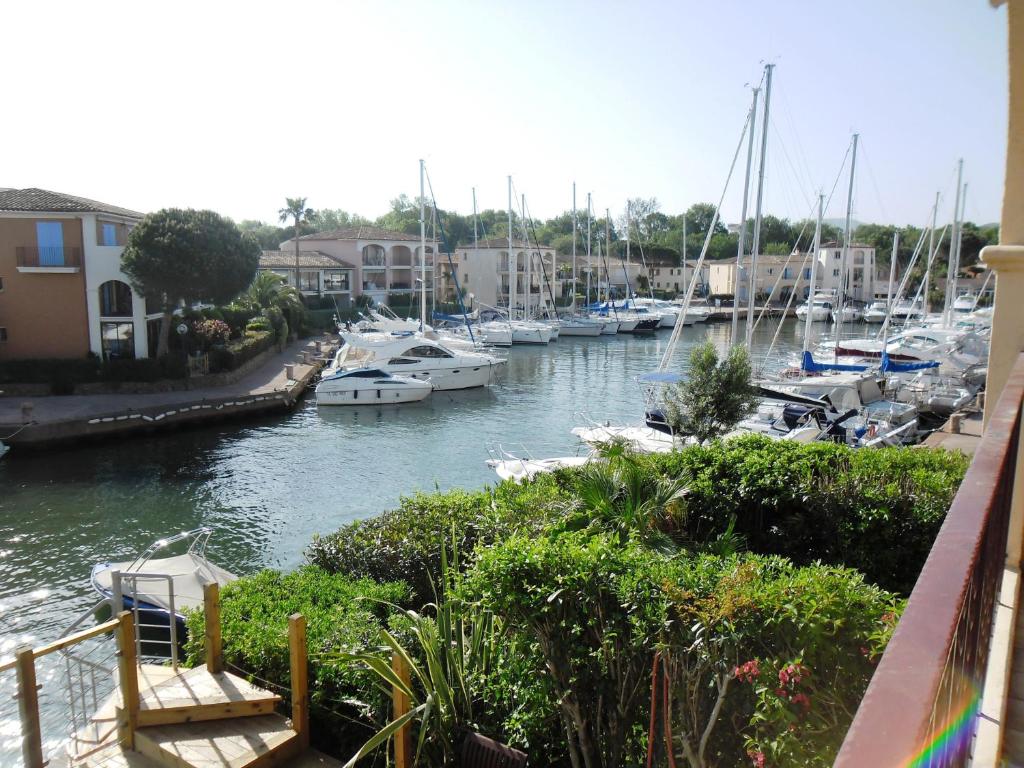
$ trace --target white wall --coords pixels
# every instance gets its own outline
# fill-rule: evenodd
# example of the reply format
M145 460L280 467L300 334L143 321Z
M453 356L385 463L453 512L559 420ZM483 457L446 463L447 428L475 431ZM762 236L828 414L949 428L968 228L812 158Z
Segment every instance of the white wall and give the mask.
M117 280L130 285L128 278L120 269L121 261L124 246L100 246L97 241L97 218L95 214L86 214L82 216L85 283L89 330L90 350L98 355L103 355L100 332L100 304L99 289L102 284L111 280ZM135 354L136 358L148 358L148 348L144 298L132 289L132 314ZM104 219L112 219L105 215Z

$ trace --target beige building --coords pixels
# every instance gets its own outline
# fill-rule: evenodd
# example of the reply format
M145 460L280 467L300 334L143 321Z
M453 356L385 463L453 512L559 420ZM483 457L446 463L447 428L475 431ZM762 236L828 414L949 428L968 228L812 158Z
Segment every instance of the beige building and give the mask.
M528 256L531 260L530 282L532 286L529 303L530 311L535 312L550 305L552 292L557 302L562 300L563 281L554 248L532 245L524 241L512 240L513 259L509 258L508 239L496 238L478 242L476 247L458 247L452 253L450 265L446 253L438 256L439 272L438 298L453 302L456 298L455 283L460 286L466 306L482 304L494 307L508 307L510 288L514 285L515 305L521 309L526 309L526 267ZM514 284L509 266L514 263L516 267ZM545 283L544 274L551 285Z
M300 250L298 257L298 278L296 278L296 256L294 250L288 251L262 251L259 263L259 271L271 272L284 278L288 284L296 287L306 297L330 296L334 298L339 308L348 308L351 304L355 282L356 266L342 259L319 251L307 250Z
M352 268L350 282L352 299L365 294L377 303L386 304L390 294L410 294L418 290L423 256L419 236L368 226L362 226L317 233L300 237L300 260L302 251L316 252ZM436 244L428 241L425 252L428 291L432 290ZM333 267L325 266L302 269L300 264L300 272L306 273L305 278L300 274L300 282L311 288L313 284L313 273L325 269L330 272ZM294 275L294 238L280 244L280 251L292 254L291 274ZM304 293L311 293L300 285ZM281 266L282 271L289 268Z
M0 360L84 357L91 352L105 359L143 358L155 353L161 314L147 312L145 299L134 291L119 265L128 234L144 214L76 196L34 188L20 189L0 189Z
M685 266L665 265L656 265L648 268L650 285L655 291L666 291L678 294L684 293L693 277L697 264L696 260L687 260ZM705 295L709 292L710 282L710 268L711 262L705 261L701 267L695 295Z
M790 256L758 255L754 290L757 297L771 297L772 301L787 301L790 295L796 291L798 300L804 300L809 293L812 266L804 253ZM848 249L846 295L851 301L869 303L876 299L876 288L882 291L883 298L887 290L887 277L884 284L879 284L875 271L875 248L866 245L854 244ZM709 277L710 295L736 296L740 302L748 301L752 257L744 256L740 263L737 282L737 267L735 259L710 262ZM815 293L837 294L842 270L842 247L834 243L821 245L815 284Z

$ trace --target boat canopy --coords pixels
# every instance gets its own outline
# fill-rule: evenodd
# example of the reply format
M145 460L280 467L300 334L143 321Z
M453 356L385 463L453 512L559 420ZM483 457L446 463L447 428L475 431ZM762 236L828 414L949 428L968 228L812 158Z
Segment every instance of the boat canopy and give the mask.
M802 370L810 372L839 371L848 371L857 372L867 370L869 365L820 363L815 362L810 351L804 351L801 364Z
M882 353L881 369L882 373L915 371L939 367L940 363L936 361L910 362L902 363L892 361L886 352Z

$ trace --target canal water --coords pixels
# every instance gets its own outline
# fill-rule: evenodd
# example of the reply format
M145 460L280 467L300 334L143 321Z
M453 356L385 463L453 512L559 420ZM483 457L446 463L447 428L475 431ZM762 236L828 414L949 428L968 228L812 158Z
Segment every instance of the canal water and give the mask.
M484 463L490 446L527 450L535 456L574 455L579 444L569 431L589 418L640 423L644 408L635 377L656 368L672 332L663 329L655 336L565 337L547 346L517 346L507 351L508 363L493 387L461 392L437 392L422 403L398 406L318 408L311 394L294 412L256 421L236 422L37 454L10 453L0 461L0 659L8 659L19 644L48 642L98 599L89 586L90 569L95 562L129 559L155 540L172 533L207 525L216 530L207 549L212 560L241 575L263 568L291 569L303 562L303 551L315 533L329 533L348 521L368 517L394 506L402 494L455 487L478 488L496 480ZM39 665L47 745L51 747L63 736L67 719L58 667L49 660ZM0 766L19 765L19 728L11 674L0 675ZM707 336L723 349L729 344L729 323L685 328L672 368L684 370L689 347ZM803 323L784 321L776 346L776 367L794 359L803 342ZM764 323L755 331L754 358L764 357L778 323ZM816 323L815 334L827 334L830 327Z

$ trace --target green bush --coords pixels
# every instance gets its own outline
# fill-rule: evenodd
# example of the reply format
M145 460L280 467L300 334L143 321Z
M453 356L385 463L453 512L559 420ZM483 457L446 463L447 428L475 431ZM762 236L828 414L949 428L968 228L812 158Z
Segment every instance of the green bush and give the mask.
M618 536L577 534L512 538L482 552L464 582L465 599L477 600L522 634L518 643L535 643L540 655L519 657L514 679L502 682L538 692L534 679L543 676L551 687L546 708L556 707L570 741L562 748L575 753L572 764L605 767L640 764L645 756L652 663L660 650L672 692L673 731L690 765L742 765L750 752L768 754L772 765L830 765L902 605L894 596L866 583L856 571L819 565L800 567L780 558L755 556L674 558L661 555L634 541L623 542ZM502 737L515 742L520 722L515 707L507 707ZM566 754L546 754L546 764L566 764Z
M350 523L334 533L316 537L305 553L309 562L328 571L385 581L402 579L412 587L413 608L433 598L440 574L440 553L442 544L450 544L452 529L457 534L455 545L460 552L471 552L478 542L490 543L516 531L538 529L564 502L553 478L541 476L536 482L524 485L502 484L492 491L453 490L441 493L419 493L401 499L399 508L376 517Z
M246 333L251 332L259 332L272 330L272 326L267 318L260 316L252 318L248 321L245 327Z
M784 555L801 564L820 561L857 568L874 584L907 595L912 588L969 463L962 454L937 450L890 448L875 450L858 450L832 443L801 444L750 435L666 454L631 457L647 472L683 481L687 489L684 537L691 542L710 542L735 521L735 530L753 552ZM568 470L557 473L568 495L576 495L583 472Z
M221 590L221 613L224 660L230 670L241 669L257 683L262 679L286 688L290 683L287 617L299 611L306 619L310 666L311 728L317 747L336 754L352 754L390 718L390 698L377 687L372 673L337 658L338 653L375 645L393 612L386 604L403 602L407 598L408 588L400 582L380 584L367 579L356 580L308 566L287 574L266 570L227 585ZM204 617L201 608L187 612L188 639L186 645L187 663L194 665L204 662Z
M183 379L187 372L187 364L182 356L168 355L163 358L115 359L101 362L98 357L92 355L86 358L66 359L39 359L6 361L0 364L0 383L49 384L53 394L63 395L72 394L78 384L100 382L151 382L166 379Z
M223 319L231 328L232 338L237 338L244 334L248 322L254 317L254 311L248 307L236 303L232 303L221 308Z
M229 342L225 347L212 349L209 353L209 363L211 373L235 370L264 351L273 347L276 341L275 334L269 330L250 330L246 331L244 337L240 340Z
M336 329L334 318L338 313L334 308L328 309L317 309L313 310L307 309L304 315L302 325L304 329L321 332L326 331L334 332Z

